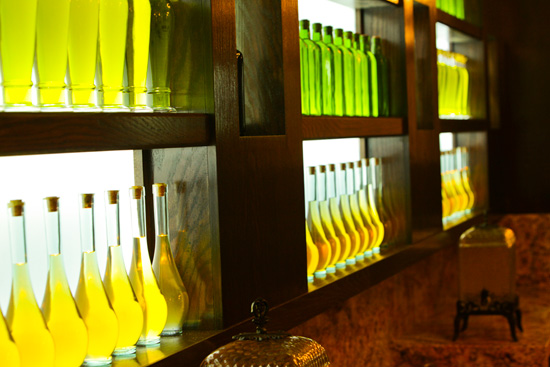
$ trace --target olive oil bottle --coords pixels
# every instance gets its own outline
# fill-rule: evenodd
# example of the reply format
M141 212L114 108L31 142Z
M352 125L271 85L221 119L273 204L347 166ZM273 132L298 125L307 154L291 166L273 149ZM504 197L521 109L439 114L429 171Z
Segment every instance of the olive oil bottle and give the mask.
M335 231L331 214L330 215L329 201L327 200L326 177L326 166L322 165L318 167L316 174L316 198L318 202L323 229L326 237L331 247L331 256L328 267L326 269L327 273L331 274L336 272L336 264L340 258L341 248L340 240Z
M369 243L364 253L365 257L369 257L373 254L372 250L377 240L378 234L378 228L368 209L368 199L366 194L365 185L363 181L362 169L363 161L359 161L355 162L354 171L354 177L355 193L359 207L359 212L364 224L368 231L369 235Z
M376 237L371 246L373 254L380 253L380 245L382 244L384 237L384 226L380 219L376 204L375 193L371 179L371 174L369 166L369 159L365 158L361 158L362 187L363 193L360 195L365 197L361 200L366 202L369 215L376 230Z
M321 51L321 81L322 113L324 115L334 115L335 111L335 80L334 57L333 49L329 45L322 41L322 27L321 23L314 23L312 26L312 39L319 47Z
M361 216L360 211L359 204L355 189L355 182L354 162L349 162L346 164L342 164L342 169L345 170L346 179L347 197L349 198L351 215L355 225L356 230L358 231L361 240L360 245L355 255L357 260L364 260L364 253L368 248L371 240L371 236Z
M335 45L333 41L333 26L325 26L323 29L324 33L323 37L323 41L332 51L333 57L334 79L334 106L333 115L338 116L344 116L344 90L343 55L342 50Z
M344 100L344 116L355 116L355 71L354 54L349 48L344 45L344 34L343 29L339 28L334 30L334 44L341 50L343 59L343 68Z
M306 221L305 225L306 233L306 240L307 262L307 272L308 282L311 283L314 281L314 273L317 268L319 260L319 253L314 243Z
M0 308L0 355L2 356L2 360L3 366L8 367L20 367L20 361L19 352L11 336L7 325L1 310Z
M321 115L322 111L322 98L321 75L321 50L318 44L314 42L310 39L310 24L309 20L300 20L300 38L303 43L303 49L301 49L301 61L302 65L301 69L304 73L303 83L305 83L304 87L307 91L308 101L303 105L302 113L308 115Z
M362 244L362 239L360 234L355 225L351 212L349 195L347 194L346 177L346 163L341 163L337 171L335 172L336 176L336 189L339 200L339 208L346 232L350 239L350 250L346 261L346 265L356 265L356 257Z
M335 170L336 168L334 164L329 164L326 176L327 186L326 184L330 213L334 230L336 235L339 239L341 247L340 255L336 263L336 269L339 270L346 268L346 260L349 257L351 249L351 239L347 232L341 215L339 201L339 197L336 192L336 175Z

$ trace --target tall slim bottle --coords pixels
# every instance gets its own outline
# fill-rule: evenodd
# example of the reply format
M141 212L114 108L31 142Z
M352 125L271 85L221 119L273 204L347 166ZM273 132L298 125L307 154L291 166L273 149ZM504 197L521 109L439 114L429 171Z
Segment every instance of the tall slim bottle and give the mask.
M368 80L369 100L370 116L377 117L379 116L379 112L378 77L378 68L376 58L370 50L370 37L367 35L361 35L360 40L360 50L367 56L368 62Z
M135 186L130 189L130 199L133 243L134 243L132 259L129 276L131 283L144 314L144 320L142 332L137 345L154 345L160 343L160 335L166 325L167 317L167 304L165 298L161 292L151 264L148 249L146 234L145 211L145 191L143 186Z
M42 308L46 322L54 341L55 349L54 367L63 367L80 366L86 357L88 345L88 331L78 311L68 283L64 266L64 259L61 253L60 240L59 197L46 197L44 201L44 215L46 240L49 257L49 268Z
M171 249L169 233L169 223L167 199L167 185L164 183L157 183L153 185L155 224L156 240L153 261L153 270L157 278L160 289L166 300L167 306L167 321L161 335L165 336L181 334L189 307L189 297L187 291L179 273Z
M356 256L362 244L362 238L356 227L352 216L349 197L347 193L346 176L346 167L345 163L342 163L335 172L336 184L336 190L339 200L339 208L346 232L350 239L350 250L346 261L346 265L352 265L356 264Z
M99 86L102 98L101 107L107 111L128 110L123 104L123 82L127 34L128 12L128 0L100 0L99 15L99 41L100 63L100 81Z
M370 178L371 174L369 162L368 158L361 158L361 174L362 190L365 193L360 195L365 197L361 200L367 203L368 212L373 224L376 229L376 238L372 246L372 250L373 254L380 253L380 246L383 242L385 233L384 228L384 224L381 222L376 204L376 195Z
M4 106L6 110L21 110L32 109L32 101L31 90L32 82L31 78L34 59L36 31L37 0L26 0L10 1L2 0L0 4L0 50L3 80Z
M169 0L151 0L151 23L150 54L152 87L148 92L152 97L152 107L154 111L165 112L175 111L170 105L170 93L171 95L169 75L172 33L174 25L174 14Z
M468 204L466 208L466 214L470 214L475 206L475 195L472 188L470 181L470 174L468 162L468 153L466 147L458 147L457 150L458 150L457 157L459 160L457 163L460 170L460 174L463 184L468 196Z
M374 219L372 219L368 209L368 200L364 186L362 180L362 167L363 163L360 159L359 161L355 162L354 169L354 179L355 193L359 207L359 212L362 219L365 227L368 231L369 235L369 240L368 247L365 249L364 254L365 256L369 257L373 255L372 249L377 240L378 232Z
M319 253L317 248L314 243L306 220L305 224L306 234L306 245L307 267L307 273L308 283L314 282L314 274L317 268L319 260Z
M372 116L371 106L370 83L370 62L368 56L365 52L362 46L364 35L356 33L354 35L354 47L356 54L356 58L358 62L356 66L360 68L360 80L358 80L359 86L361 90L361 116ZM357 80L357 74L356 77Z
M20 200L12 200L8 205L9 228L13 274L11 292L7 315L7 323L19 352L21 367L54 367L54 342L48 329L42 313L39 308L34 295L27 262L27 256L25 232L24 203Z
M370 158L371 176L370 174L371 182L375 196L376 206L379 217L384 226L384 238L381 245L389 245L393 243L395 230L393 222L385 202L384 190L384 186L380 164L380 158Z
M347 164L343 164L341 169L345 169L346 175L347 196L348 196L350 204L350 208L355 227L359 234L361 239L361 243L355 255L357 260L364 260L364 252L368 249L371 239L371 234L365 225L361 216L358 200L355 189L355 177L354 162L348 162Z
M335 105L335 79L334 60L334 56L332 48L322 41L322 27L321 23L314 23L312 26L312 40L318 44L321 50L321 79L322 93L321 91L322 99L322 115L334 115Z
M299 35L300 37L300 66L301 88L301 99L302 115L310 115L310 102L309 79L309 45L307 41L310 37L305 38L307 34L307 32L302 31L302 27L300 27Z
M344 116L344 90L343 55L342 50L335 45L333 41L333 26L325 26L323 29L324 33L323 38L323 42L332 50L334 69L334 106L333 115L338 116Z
M378 84L379 116L389 116L390 112L390 91L389 66L387 58L383 55L381 46L382 42L381 38L378 36L371 36L371 50L376 58L377 62Z
M95 78L97 58L97 51L99 20L99 4L100 0L71 0L69 20L68 51L69 73L70 80L69 87L70 105L74 111L96 109L95 86Z
M20 361L19 352L12 337L11 336L6 322L0 308L0 355L2 356L2 360L3 366L8 367L20 367Z
M344 77L343 81L344 87L344 116L354 116L355 112L355 75L354 56L352 51L344 45L344 33L342 29L335 29L334 34L334 44L341 50L343 57L343 73Z
M354 35L352 31L348 31L344 33L344 45L352 52L354 61L354 84L353 82L354 90L354 95L353 93L354 101L354 116L363 116L362 93L362 86L361 81L363 76L362 73L362 64L361 64L364 60L360 52L355 48L354 41Z
M329 204L332 221L336 236L339 238L341 249L339 258L336 263L336 269L344 269L347 265L345 260L349 258L351 249L351 239L346 230L341 214L340 210L339 197L336 192L336 169L335 164L330 164L326 173L326 177L327 187L326 191Z
M99 270L95 248L94 219L94 194L82 194L80 210L80 228L82 257L80 275L75 298L78 309L88 329L88 349L84 364L91 366L110 364L112 360L111 355L115 349L119 333L118 321L106 294Z
M105 290L109 300L117 317L119 328L119 333L115 349L112 355L127 355L134 354L136 350L135 346L141 334L143 326L143 311L137 299L131 286L124 262L120 238L119 203L119 193L116 189L105 192L105 205L107 238L107 260L104 281Z
M128 80L129 106L132 110L145 110L149 109L147 106L147 73L149 58L150 28L151 18L151 5L149 0L128 0L128 23L126 49L126 60Z
M319 46L310 39L309 20L300 20L300 37L308 47L307 68L308 78L308 84L307 88L309 92L309 114L319 116L322 112L322 99L321 95L322 91L321 82L321 50Z
M331 247L331 257L328 265L326 269L327 273L332 274L336 272L336 264L340 258L341 244L338 236L336 235L329 207L329 202L327 199L327 189L326 185L327 181L326 176L326 166L322 165L318 167L316 174L316 198L318 202L320 213L322 226L326 237Z

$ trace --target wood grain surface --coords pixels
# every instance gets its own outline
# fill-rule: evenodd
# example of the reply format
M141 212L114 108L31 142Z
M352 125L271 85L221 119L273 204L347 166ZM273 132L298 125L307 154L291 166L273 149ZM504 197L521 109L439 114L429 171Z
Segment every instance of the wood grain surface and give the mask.
M404 119L400 118L377 118L355 117L340 117L322 116L318 117L310 116L302 116L302 130L304 139L320 139L371 136L378 136L401 135L405 133Z

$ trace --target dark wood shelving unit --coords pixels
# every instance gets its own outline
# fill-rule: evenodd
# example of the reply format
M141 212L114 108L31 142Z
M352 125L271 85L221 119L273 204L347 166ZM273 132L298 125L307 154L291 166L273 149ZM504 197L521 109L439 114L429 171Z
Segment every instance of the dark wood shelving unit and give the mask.
M489 129L489 124L486 120L480 119L461 120L445 119L439 119L440 127L441 132L453 132L486 131Z
M344 117L322 116L302 116L302 132L304 140L319 139L376 136L394 136L406 134L403 118L385 117L372 118L370 117Z
M483 33L481 28L475 25L463 20L457 18L437 8L436 17L436 21L444 24L454 29L466 34L470 36L481 40L483 37Z
M388 4L391 5L401 5L403 0L330 0L332 1L351 8L358 9L364 9L381 6Z

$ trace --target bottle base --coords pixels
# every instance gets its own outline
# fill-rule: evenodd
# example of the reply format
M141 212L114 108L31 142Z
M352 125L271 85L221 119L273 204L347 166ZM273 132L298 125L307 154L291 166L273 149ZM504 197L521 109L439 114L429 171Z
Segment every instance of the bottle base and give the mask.
M339 262L337 263L336 264L336 269L345 269L346 267L346 263L344 262Z
M313 283L315 278L314 277L313 275L308 275L307 280L308 278L308 283Z
M355 265L356 263L356 259L354 258L350 258L346 259L346 264L349 265Z
M118 348L113 351L113 356L117 356L132 355L136 353L136 347L134 346L130 346L132 347L124 347Z
M159 335L164 336L175 336L180 335L184 332L183 331L182 329L170 329L166 330L163 330L161 334Z
M327 275L328 274L332 274L336 272L336 270L335 266L330 266L326 268Z
M316 271L314 274L315 278L319 279L323 279L326 278L327 272L324 270L320 271Z
M85 359L82 365L83 366L104 366L111 365L112 361L112 357L107 357L103 358L99 358L89 359Z
M158 345L160 342L160 337L151 337L153 338L148 338L144 339L140 338L137 343L138 346L151 346Z

